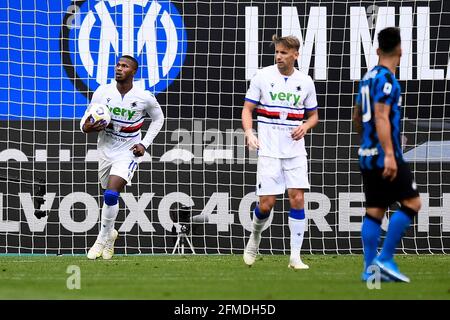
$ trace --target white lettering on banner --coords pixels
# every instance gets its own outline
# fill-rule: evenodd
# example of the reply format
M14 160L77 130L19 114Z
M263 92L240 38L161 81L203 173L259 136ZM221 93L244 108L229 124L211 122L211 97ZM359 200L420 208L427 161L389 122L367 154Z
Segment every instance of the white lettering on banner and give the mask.
M122 193L121 197L129 210L129 214L127 215L125 220L121 226L118 232L130 232L133 227L136 223L140 227L143 232L154 232L155 230L145 213L145 210L152 199L155 193L143 193L140 197L138 201L136 201L134 196L130 193Z
M315 58L314 69L315 79L320 80L327 80L327 7L311 7L310 9L308 25L305 32L305 40L304 42L302 32L298 18L297 7L282 7L282 13L281 17L282 23L282 36L291 35L296 35L300 41L300 53L298 63L303 70L309 70L313 47L313 43L315 40ZM257 30L259 26L257 17L258 11L258 7L246 7L245 16L246 14L246 27L250 27L249 31L246 31L246 79L248 80L253 77L258 68L259 42Z
M228 193L213 193L204 208L201 214L209 217L209 221L213 224L217 224L217 232L229 231L229 225L234 223L234 215L229 213L229 198ZM217 214L213 214L215 208L217 208L216 213Z
M364 51L364 56L368 70L372 69L378 62L378 56L376 53L376 48L378 48L378 40L375 36L373 43L370 32L365 7L350 7L350 77L352 80L361 78L361 41ZM379 7L377 15L375 34L378 34L383 28L395 26L395 8L391 7Z
M418 215L418 232L428 232L430 224L429 217L439 217L441 221L442 225L442 232L450 232L450 212L449 214L450 206L450 193L444 193L442 196L442 207L430 207L429 194L425 193L421 193L420 195L422 202L422 207Z
M378 60L376 49L378 46L378 40L375 36L372 43L365 7L351 7L350 10L350 80L359 80L361 77L361 41L364 51L363 59L364 58L369 69L376 65ZM421 80L432 79L444 79L444 70L440 69L430 69L430 9L427 7L417 7L417 33L417 79ZM411 7L401 7L399 10L399 26L401 34L402 44L402 55L400 63L400 80L408 80L413 79L413 74L412 70L413 62L412 56L413 54L413 11ZM395 7L378 7L377 18L374 34L387 27L395 26ZM447 78L449 78L449 68L447 68Z
M332 229L324 217L330 212L331 208L331 202L329 198L325 194L317 193L305 193L304 197L305 201L306 214L305 225L305 230L308 231L308 224L309 220L313 220L320 232L332 231ZM311 203L317 203L318 205L317 209L311 209L310 206Z
M5 162L10 160L14 160L20 162L27 162L28 160L27 156L21 151L16 149L7 149L0 152L0 162Z
M0 193L0 232L19 232L19 228L20 226L19 222L15 221L12 221L4 220L3 215L3 193Z
M46 202L41 206L42 210L58 210L60 223L67 230L74 233L83 233L91 230L98 221L99 215L99 208L96 200L89 193L75 192L65 196L61 200L59 208L52 208L56 194L51 192L45 196ZM339 193L337 201L337 227L339 232L360 232L362 218L365 213L363 193ZM200 216L208 217L204 221L211 224L216 224L218 233L229 231L229 226L234 223L234 209L229 207L230 201L230 194L222 191L211 195ZM450 193L442 193L442 206L436 207L429 204L430 195L421 193L421 197L423 205L418 217L418 223L417 227L419 232L429 232L430 224L439 224L442 232L450 232L450 216L447 212L450 205ZM0 232L20 232L20 222L27 222L31 232L43 232L48 221L47 218L36 219L33 214L32 197L30 193L20 193L19 197L26 221L16 221L8 220L8 215L3 211L4 194L0 193ZM122 224L120 232L129 232L136 223L144 232L155 232L153 226L145 214L145 210L154 197L154 193L143 193L137 202L132 193L124 193L120 195L131 212ZM331 200L327 195L320 193L305 193L305 205L307 218L313 221L320 232L333 231L334 227L329 224L325 218L329 214L336 214L331 211ZM190 195L180 192L174 192L163 197L158 206L158 217L159 223L166 231L171 231L174 223L171 218L170 213L171 207L177 203L192 208L195 204ZM252 192L245 195L240 201L237 210L239 221L246 231L251 231L251 207L257 200L256 193ZM75 222L71 214L72 206L76 203L81 203L85 205L86 218L80 222ZM388 220L384 218L382 224L382 229L387 230ZM271 214L267 223L264 230L270 226L274 215ZM351 217L359 217L359 222L352 222ZM311 203L319 205L314 209L309 208ZM430 218L439 218L439 221L430 222Z
M245 40L245 60L246 72L245 79L251 79L258 70L259 48L258 50L259 41L258 32L259 34L258 19L259 18L258 11L258 7L245 7Z
M21 151L13 149L6 149L0 153L0 162L7 161L11 159L18 161L28 161L28 158ZM97 149L90 149L86 151L85 162L97 162L100 156L100 155ZM35 149L35 162L48 162L47 149ZM59 162L67 162L71 161L71 149L60 149L59 152ZM146 162L151 162L153 157L146 151L144 155L141 159L141 161Z
M308 224L309 220L313 220L320 232L332 231L332 229L324 217L329 214L331 207L331 201L326 195L319 193L305 193L305 201L306 215L306 219L305 230L308 230ZM258 198L254 192L252 192L245 195L242 199L240 203L238 212L239 216L239 221L246 230L251 232L252 228L251 207L253 203L257 202ZM269 216L268 220L264 226L263 230L266 230L271 224L274 216L273 209ZM317 203L318 207L315 209L309 209L309 203Z
M375 35L385 27L395 26L396 9L399 15L398 26L400 30L402 41L402 55L400 63L400 80L408 80L413 79L413 21L414 15L412 7L376 7L374 20L373 5L367 8L353 5L350 9L350 39L343 39L344 42L348 41L350 45L350 80L361 80L361 58L363 58L368 70L377 64L378 58L376 51L378 41L376 36L372 39L370 30L375 27ZM327 34L327 7L311 7L307 15L308 23L305 31L301 29L297 7L293 6L281 8L281 31L283 36L292 34L299 37L301 48L298 64L308 74L314 45L314 80L326 80L328 71ZM417 60L417 79L444 79L444 69L430 69L430 7L417 6L416 23L417 44L416 48ZM250 6L245 9L245 22L246 26L245 39L245 62L245 74L246 80L250 80L258 69L259 46L259 42L269 39L258 39L258 7ZM450 58L448 62L446 79L450 79ZM367 13L372 13L372 17L368 18ZM364 53L361 52L362 45Z
M298 16L297 7L282 7L282 36L294 35L299 39L300 45L298 62L301 70L309 70L313 49L313 43L315 46L314 79L319 80L327 80L327 7L311 7L308 17L308 24L306 29L304 42Z
M164 229L168 231L172 231L173 223L174 223L171 218L170 215L171 206L176 203L178 203L184 206L189 207L194 206L194 202L191 197L184 193L180 192L174 192L166 195L161 201L158 208L158 215L159 221L161 225ZM172 210L176 210L175 208Z
M350 232L352 231L357 232L361 232L362 219L360 219L361 222L351 222L351 217L363 217L365 214L365 209L362 204L365 200L364 193L339 193L338 200L339 198L338 213L338 231L346 232ZM383 230L387 231L387 220L384 216L381 226ZM356 202L362 205L358 207L352 207L351 204Z
M257 158L256 151L249 151L247 158L246 151L245 137L243 129L229 129L222 131L216 128L210 128L204 131L203 130L202 120L193 120L193 124L194 128L193 132L180 128L173 131L170 138L171 143L176 142L176 145L171 149L167 151L159 158L159 162L188 163L200 164L204 163L209 164L214 163L221 164L225 163L230 164L239 163L237 164L249 163L253 164L257 162ZM27 156L19 150L13 149L7 149L0 152L0 162L10 160L23 161L28 162ZM86 151L85 162L97 162L99 157L99 152L95 149L90 149ZM35 162L47 162L47 151L44 149L35 149ZM64 155L64 161L70 161L71 155L69 149L64 149L59 152ZM146 151L141 160L143 162L157 161Z
M399 76L400 80L409 80L413 79L413 68L412 70L413 62L412 58L413 46L413 20L412 7L401 7L400 10L399 26L401 35L401 40L402 54L399 69L400 69Z
M217 139L208 144L204 144L206 137L201 134L193 133L194 139L192 139L191 133L184 129L176 129L172 134L170 142L177 142L174 148L164 153L159 159L152 158L147 151L141 159L142 162L150 162L154 161L165 162L172 162L176 164L185 163L203 163L208 164L211 162L222 164L225 159L227 164L242 163L257 164L257 158L256 151L250 151L246 157L245 136L242 129L230 130L222 131L218 130L216 134L221 136L218 141L224 141L223 135L225 135L225 144L221 145L216 143ZM437 141L428 141L432 146L427 148L425 143L414 148L405 153L405 156L412 155L411 161L415 160L420 162L437 163L448 162L449 157L446 157L442 150L447 150L441 147L449 141L442 141L440 145ZM3 159L15 159L18 161L28 161L27 157L20 151L13 149L6 149L1 152ZM84 161L89 162L97 162L99 157L98 149L91 149L87 151ZM46 150L40 149L35 149L35 162L47 161ZM14 158L18 151L24 156L21 158ZM424 156L417 158L416 154L425 154ZM195 124L201 122L201 120L193 120ZM364 155L374 155L374 151L370 151L370 153ZM194 147L196 155L191 152ZM280 128L276 127L274 129L280 129L285 130L285 128ZM366 118L366 113L364 113L363 120ZM371 74L365 74L368 78Z
M251 208L252 204L258 201L258 195L257 197L254 191L245 195L240 202L238 213L240 222L243 227L248 231L252 232L252 223ZM267 229L271 224L274 216L272 211L263 228L263 231Z
M430 69L430 13L428 7L417 7L417 78L425 80L430 79L444 79L444 70L440 69L436 69L434 70Z
M355 223L350 221L350 216L357 216L361 217L365 215L365 210L363 206L357 207L351 207L349 203L358 202L362 204L364 200L364 193L339 193L339 203L338 212L340 212L338 221L339 231L361 231L361 223Z
M20 200L29 228L31 232L43 232L46 226L47 222L48 216L43 217L39 219L35 217L34 213L37 208L35 208L34 202L32 198L30 193L19 193ZM55 199L56 193L46 193L44 196L45 203L38 209L48 212L51 208Z
M62 199L59 208L59 220L63 227L69 231L76 233L86 232L93 228L96 223L97 223L99 215L99 210L97 202L92 196L87 193L81 192L76 192L69 194ZM86 208L86 216L84 221L78 222L74 221L72 217L71 212L72 206L76 203L83 203Z
M47 150L45 149L36 149L35 152L35 162L47 162Z

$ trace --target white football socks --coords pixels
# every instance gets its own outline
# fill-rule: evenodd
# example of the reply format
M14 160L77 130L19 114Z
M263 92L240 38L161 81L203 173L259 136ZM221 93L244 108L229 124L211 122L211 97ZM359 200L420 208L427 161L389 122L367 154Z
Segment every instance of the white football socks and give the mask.
M104 241L107 239L110 233L114 227L115 220L119 211L119 203L115 204L117 205L109 206L104 203L102 210L101 226L98 238Z
M291 257L296 259L300 257L300 253L303 241L305 228L305 219L300 220L289 217L289 223L290 235Z
M267 218L262 220L260 219L255 215L253 215L252 225L253 229L252 228L252 233L259 234L257 235L261 234L262 231L264 226L267 221ZM269 215L266 216L269 217Z

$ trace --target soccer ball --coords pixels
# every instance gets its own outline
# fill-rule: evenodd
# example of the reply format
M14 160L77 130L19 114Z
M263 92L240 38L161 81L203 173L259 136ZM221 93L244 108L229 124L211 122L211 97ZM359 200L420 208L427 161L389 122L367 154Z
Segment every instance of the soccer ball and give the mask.
M93 123L99 120L105 120L106 122L106 126L110 123L111 119L111 116L109 108L105 105L97 103L92 103L89 107L89 111L91 116L90 121Z

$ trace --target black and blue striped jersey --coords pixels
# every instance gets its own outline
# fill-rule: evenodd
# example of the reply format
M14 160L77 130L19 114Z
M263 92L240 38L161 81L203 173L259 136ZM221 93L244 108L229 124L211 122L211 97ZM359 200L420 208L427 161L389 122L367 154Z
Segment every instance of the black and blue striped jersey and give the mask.
M388 68L378 65L364 75L359 85L359 91L356 98L356 104L361 107L363 132L361 138L361 145L358 152L360 165L361 169L366 170L379 169L384 168L384 153L377 135L375 123L375 110L374 108L376 103L382 103L390 106L391 109L389 117L391 125L391 137L393 145L395 157L398 163L404 162L402 153L401 138L401 112L400 108L401 102L401 87L394 74Z

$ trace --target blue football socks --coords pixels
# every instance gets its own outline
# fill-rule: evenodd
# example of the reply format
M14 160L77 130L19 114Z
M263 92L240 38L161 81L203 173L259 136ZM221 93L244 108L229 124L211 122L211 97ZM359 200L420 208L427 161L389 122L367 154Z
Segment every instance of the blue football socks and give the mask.
M396 247L400 241L402 237L404 232L410 224L412 220L410 216L399 209L394 213L390 219L388 229L382 250L378 260L385 261L392 259L395 252Z
M377 250L381 231L381 221L366 214L363 221L361 233L364 251L364 255L365 269L369 266L375 258L377 254Z

